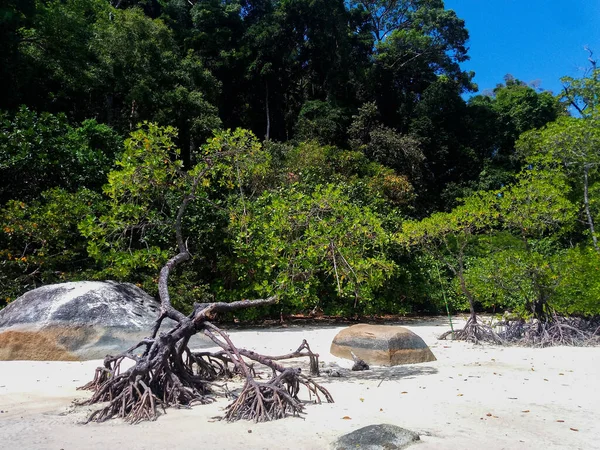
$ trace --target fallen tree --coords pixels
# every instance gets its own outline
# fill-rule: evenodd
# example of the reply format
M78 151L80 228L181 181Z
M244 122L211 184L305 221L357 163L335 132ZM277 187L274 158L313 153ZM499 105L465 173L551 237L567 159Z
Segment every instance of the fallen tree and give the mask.
M187 206L199 196L200 187L206 180L216 161L248 151L248 139L240 138L236 148L220 148L207 156L190 172L182 172L177 165L170 163L171 141L150 124L146 135L140 130L126 144L126 153L121 164L124 169L108 178L114 188L108 191L118 209L120 199L135 205L156 201L152 193L160 195L160 188L176 185L185 192L177 209L173 225L177 244L177 254L166 261L158 276L158 291L161 305L159 315L149 336L119 355L106 357L103 366L97 369L93 380L81 388L93 392L92 396L79 404L88 406L108 402L90 414L87 421L103 422L112 418L121 418L130 423L156 419L161 409L211 403L218 394L233 397L224 418L229 421L244 419L260 422L301 415L305 403L298 397L302 387L306 388L310 400L334 402L329 392L309 377L318 374L318 355L312 352L305 340L296 352L280 356L266 356L235 346L227 334L213 323L218 314L274 304L278 299L274 296L263 299L223 302L196 303L191 313L187 316L172 305L168 282L173 269L192 258L181 227ZM190 338L199 332L211 339L221 350L214 352L192 352L189 347ZM277 361L307 356L310 362L310 376L298 369L283 366ZM218 382L234 376L242 377L244 385L237 395ZM271 369L272 375L268 381L258 381L255 363ZM159 333L161 325L166 318L177 322L169 332ZM127 237L141 226L136 223L120 234ZM128 222L114 220L118 227Z

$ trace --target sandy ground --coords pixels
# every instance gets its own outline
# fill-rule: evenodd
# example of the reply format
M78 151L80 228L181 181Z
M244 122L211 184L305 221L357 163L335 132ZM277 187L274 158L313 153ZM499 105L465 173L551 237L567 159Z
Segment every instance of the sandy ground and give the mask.
M170 410L155 422L131 426L115 420L102 424L79 424L88 411L70 406L73 400L90 395L75 388L90 380L99 361L77 362L36 362L22 361L0 362L0 449L48 449L177 449L323 449L338 436L370 424L389 423L410 429L420 434L422 442L410 448L421 449L567 449L600 449L600 427L597 415L600 410L600 348L559 348L540 349L476 346L466 343L437 341L435 337L448 327L442 319L423 322L408 322L403 325L420 335L430 346L437 358L437 362L351 373L345 378L321 377L320 382L335 396L335 404L308 405L304 418L291 418L264 424L249 422L226 423L213 418L223 413L226 400L186 410ZM329 354L329 346L336 333L344 327L292 327L267 330L230 331L233 341L240 346L270 354L287 352L296 348L305 337L325 364L342 361Z

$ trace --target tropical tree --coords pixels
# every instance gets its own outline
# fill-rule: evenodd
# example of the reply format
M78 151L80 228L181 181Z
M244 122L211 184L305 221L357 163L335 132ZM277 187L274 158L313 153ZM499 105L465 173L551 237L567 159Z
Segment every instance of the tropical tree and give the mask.
M477 242L478 235L487 232L499 218L493 207L495 201L494 194L482 192L465 199L463 204L446 213L436 213L420 221L407 221L402 224L402 229L398 236L399 242L408 247L418 248L426 252L436 260L442 262L458 281L460 291L468 301L470 316L463 330L446 333L440 338L444 338L451 334L454 339L475 341L473 342L486 341L500 343L500 339L492 329L478 320L476 309L476 299L471 288L468 284L465 275L468 265L469 248Z
M519 238L522 245L525 272L530 288L531 295L524 297L524 310L530 315L545 322L551 318L551 307L549 303L549 292L551 288L548 278L549 265L544 252L548 239L554 240L571 228L575 217L575 205L567 198L570 190L566 175L556 168L539 166L524 170L519 176L517 183L499 192L497 207L502 227Z
M590 56L591 68L587 75L581 78L563 77L561 80L563 84L562 100L566 102L576 110L581 117L597 117L600 112L600 70L597 66L597 61L593 59L593 55L590 51Z
M114 161L122 150L121 138L113 129L92 119L84 121L80 126L76 127L69 124L64 114L37 113L23 106L14 114L0 113L0 205L12 200L29 201L37 198L44 191L57 186L73 192L85 187L99 192Z
M580 195L582 200L585 219L594 248L599 250L591 206L593 200L590 196L590 187L597 175L600 158L600 119L593 117L582 118L568 117L563 117L549 124L545 128L528 132L521 136L517 146L523 157L534 163L537 160L547 158L555 158L562 163L567 174L574 180L579 180L577 185L582 186Z
M436 82L439 76L444 76L456 84L459 93L473 88L471 81L473 74L461 70L460 63L468 59L466 43L468 39L468 33L462 20L457 17L454 11L445 9L442 0L417 0L385 1L376 1L355 2L354 7L364 12L369 19L370 29L373 35L375 51L373 55L374 63L371 70L371 91L383 116L386 120L384 125L393 126L401 123L400 130L405 132L419 97L431 84Z
M581 258L587 253L578 248L564 249L561 243L572 231L577 208L569 199L570 188L567 177L559 168L560 164L555 162L545 165L530 166L519 175L517 183L500 191L495 209L499 217L499 226L510 233L495 236L488 254L477 261L466 275L473 289L485 302L510 309L515 313L505 321L502 336L505 340L537 345L580 345L596 338L597 325L584 319L563 317L564 311L574 311L579 307L578 314L589 315L594 308L582 298L580 304L573 294L580 289L589 287L593 293L597 281L594 272L596 257L585 263ZM580 267L582 272L576 275L572 273L574 267Z
M392 128L382 125L377 107L374 102L368 102L360 107L357 114L353 116L353 120L348 130L350 146L355 150L363 152L369 158L381 164L394 169L397 173L407 177L414 186L420 184L425 161L425 156L422 150L422 143L415 135L403 134Z
M196 55L178 46L173 31L161 20L149 17L138 7L117 9L104 0L69 0L63 1L39 2L28 27L17 30L20 38L19 52L22 60L23 70L31 74L30 87L22 100L42 111L64 112L70 120L78 122L93 117L123 133L133 130L140 121L152 120L177 127L185 165L190 167L192 152L221 125L215 105L220 85Z
M353 204L343 189L330 184L316 186L313 191L303 192L297 185L264 194L251 204L239 205L232 218L231 228L235 258L232 262L242 284L244 295L259 295L275 289L280 292L283 312L321 310L333 314L369 312L374 310L376 288L380 287L393 271L396 265L386 257L385 251L389 241L389 235L382 226L382 221L370 208Z
M510 75L506 75L504 84L498 85L493 91L493 108L497 113L500 127L496 145L498 145L497 152L498 156L509 157L514 153L514 145L520 135L529 130L540 128L564 114L564 108L556 97L549 91L539 91Z
M13 300L27 291L47 284L88 278L98 269L87 253L85 239L78 230L78 224L88 216L99 214L105 206L99 193L83 188L73 193L58 187L44 191L33 201L10 200L0 210L0 286L3 296L0 300L0 305Z
M251 134L243 131L229 132L216 136L204 149L202 159L188 172L182 171L183 162L176 158L180 153L173 143L174 130L149 124L133 133L126 143L124 155L119 161L119 169L111 172L105 192L109 198L108 212L96 220L89 220L83 227L91 240L91 253L98 256L107 246L111 259L122 267L132 267L143 264L140 256L144 255L160 267L157 282L161 308L151 334L132 348L119 355L107 357L92 381L83 387L93 391L92 397L81 403L89 405L102 404L87 420L100 422L117 417L133 423L157 418L159 406L165 407L208 403L212 401L214 381L238 373L244 376L245 383L241 392L227 408L226 419L230 421L243 419L261 421L275 420L290 415L299 415L305 407L298 396L302 385L320 401L321 396L328 401L334 401L328 391L298 370L284 367L277 360L303 356L310 357L312 374L318 373L318 359L305 341L295 353L279 357L268 357L236 347L225 332L212 323L216 315L276 303L277 297L229 302L197 302L188 316L175 307L169 289L169 278L179 265L191 259L184 227L187 205L207 196L207 190L216 179L231 187L240 186L242 162L249 164L262 154L261 147ZM223 350L217 352L192 352L188 346L190 338L201 331ZM257 382L254 369L244 358L272 369L273 377L267 382ZM158 229L170 245L164 251L148 240L149 231ZM165 318L176 322L168 333L157 333ZM121 365L125 359L132 361L134 365L127 369Z

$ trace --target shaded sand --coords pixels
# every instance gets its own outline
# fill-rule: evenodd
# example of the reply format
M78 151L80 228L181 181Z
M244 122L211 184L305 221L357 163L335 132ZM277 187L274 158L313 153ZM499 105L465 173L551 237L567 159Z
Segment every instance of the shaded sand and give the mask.
M19 354L26 355L34 360L73 361L78 361L77 357L69 352L64 348L57 344L57 338L62 338L63 336L46 330L35 332L28 331L24 332L11 330L0 333L0 361L16 359ZM71 337L76 337L73 332Z
M131 426L115 420L104 424L79 425L89 409L70 407L72 400L90 395L74 389L90 380L99 361L75 362L40 362L20 361L0 362L0 412L0 449L176 449L324 449L337 436L370 424L389 423L413 430L421 435L422 442L410 448L421 449L555 449L600 449L600 427L597 416L600 406L600 348L559 348L541 349L492 347L456 342L437 341L435 337L448 328L442 319L420 322L408 321L405 325L428 343L437 358L434 362L352 373L344 378L321 377L320 381L334 396L336 404L307 405L305 418L293 418L262 424L249 422L223 423L211 418L222 414L226 400L186 410L169 410L155 422ZM304 337L325 363L337 362L348 367L352 364L329 355L329 345L341 326L331 327L293 327L264 330L230 331L233 341L240 346L269 354L286 353L297 348Z

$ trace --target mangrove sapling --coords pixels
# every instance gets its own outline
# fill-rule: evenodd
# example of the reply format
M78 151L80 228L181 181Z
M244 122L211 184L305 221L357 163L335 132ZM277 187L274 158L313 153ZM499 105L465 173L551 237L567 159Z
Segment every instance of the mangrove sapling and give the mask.
M462 294L468 302L470 311L470 316L463 330L451 330L441 335L439 339L445 339L449 337L456 340L463 340L478 343L485 342L497 344L502 344L502 339L496 334L492 328L481 321L476 313L474 296L466 281L465 276L468 248L472 243L476 241L477 235L487 230L493 222L493 211L488 207L494 200L490 194L481 192L464 199L464 203L449 212L436 213L420 221L407 221L402 224L402 231L398 236L398 241L408 248L419 248L427 254L434 260L441 261L457 280Z

